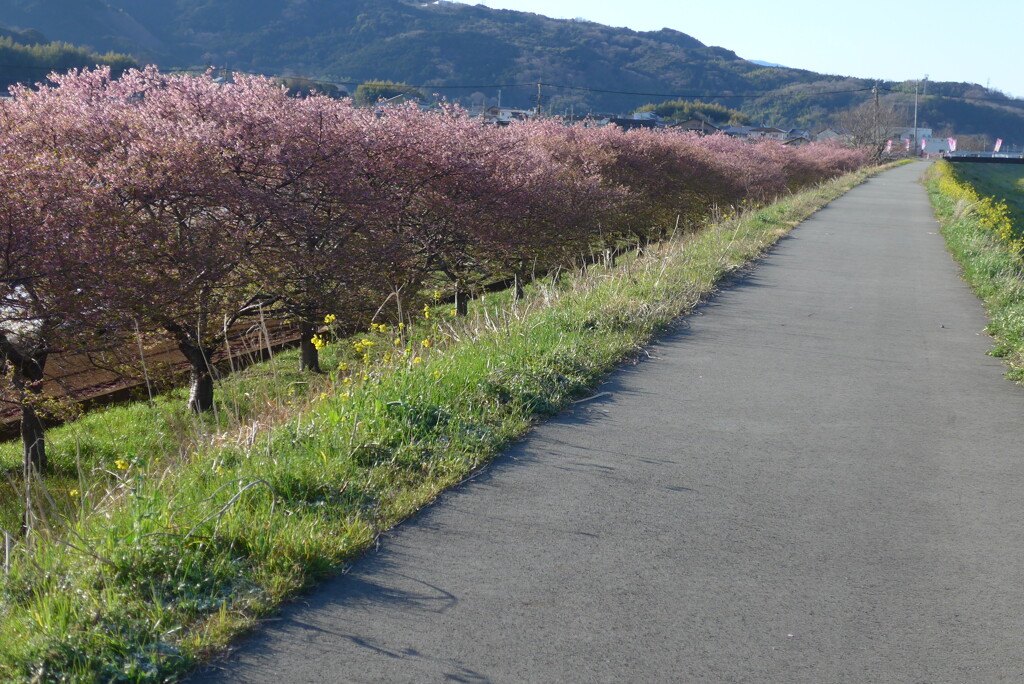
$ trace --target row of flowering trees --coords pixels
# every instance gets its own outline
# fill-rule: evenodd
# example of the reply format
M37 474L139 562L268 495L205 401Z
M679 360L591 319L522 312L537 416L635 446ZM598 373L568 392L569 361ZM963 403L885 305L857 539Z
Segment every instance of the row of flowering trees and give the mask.
M364 316L394 292L416 292L425 279L449 279L460 303L476 282L554 268L579 254L616 244L654 239L674 225L694 227L716 207L763 200L861 165L863 154L826 145L794 149L771 143L753 145L720 137L565 126L555 121L535 121L504 128L482 126L452 106L428 114L411 105L372 111L324 97L292 98L269 80L249 77L223 86L210 78L163 74L151 67L113 79L106 69L50 76L50 85L14 90L14 99L0 106L0 351L5 373L0 398L21 406L26 469L45 469L39 390L49 354L123 344L123 335L140 327L174 341L191 366L190 408L201 412L213 406L213 382L208 361L233 321L255 300L272 301L301 325L304 367L315 369L318 361L311 340L325 314Z

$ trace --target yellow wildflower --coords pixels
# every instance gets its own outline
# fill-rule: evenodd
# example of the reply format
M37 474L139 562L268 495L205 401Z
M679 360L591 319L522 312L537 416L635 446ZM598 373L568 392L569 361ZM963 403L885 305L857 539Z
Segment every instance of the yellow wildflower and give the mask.
M341 362L338 367L338 370L343 372L348 370L348 366L347 362Z
M429 348L433 345L431 341L428 337L427 339L422 340L421 345L425 348Z
M317 351L321 350L328 345L328 340L318 334L311 337L311 342Z
M78 489L72 489L69 491L69 495L73 497L78 496L80 492L79 491Z
M336 321L336 316L333 314L327 314L324 319L324 323L328 325L329 325Z
M422 362L422 358L419 356L415 356L412 362L414 364L418 364Z
M117 459L114 463L115 467L119 470L125 470L129 468L129 463L122 459Z

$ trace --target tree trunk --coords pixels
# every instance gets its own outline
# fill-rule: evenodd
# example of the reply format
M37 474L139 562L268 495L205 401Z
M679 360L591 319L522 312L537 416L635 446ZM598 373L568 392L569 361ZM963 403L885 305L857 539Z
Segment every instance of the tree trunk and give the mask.
M30 400L22 404L21 431L23 450L24 473L26 480L30 479L33 472L41 474L47 469L44 428L43 423ZM38 356L26 358L20 365L19 373L25 383L25 390L31 394L40 394L41 386L47 355L43 354Z
M523 299L524 295L524 291L523 280L517 272L514 277L514 285L513 298L515 301L519 301Z
M459 316L468 316L468 308L469 294L460 288L456 292L456 314Z
M42 421L32 406L27 405L22 407L21 431L24 459L24 470L26 478L30 478L33 472L42 474L47 469L47 460L45 446L44 427Z
M300 372L322 373L321 369L319 365L319 353L317 347L313 344L312 339L317 332L317 324L302 321L299 325L300 333Z
M180 344L179 348L190 364L190 393L187 407L196 414L211 410L213 406L214 388L212 367L210 361L213 350L186 344Z

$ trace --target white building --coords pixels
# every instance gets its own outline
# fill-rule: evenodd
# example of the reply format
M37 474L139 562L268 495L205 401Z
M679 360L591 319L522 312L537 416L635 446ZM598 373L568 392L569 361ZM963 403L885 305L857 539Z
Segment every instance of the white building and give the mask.
M945 137L929 138L919 138L918 146L920 147L920 141L924 139L925 143L923 150L926 154L943 154L949 151L948 139Z

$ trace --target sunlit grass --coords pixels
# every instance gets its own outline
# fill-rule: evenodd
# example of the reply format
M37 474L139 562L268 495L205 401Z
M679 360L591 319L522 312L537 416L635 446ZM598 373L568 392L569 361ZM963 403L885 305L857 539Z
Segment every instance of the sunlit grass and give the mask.
M1024 165L1019 164L979 163L958 163L954 169L958 178L974 186L982 196L995 196L1005 201L1011 214L1011 219L1019 228L1024 225Z
M652 338L713 292L718 282L756 258L797 223L867 177L863 171L653 247L613 268L599 266L530 284L522 301L500 292L474 302L467 317L453 317L448 306L429 307L404 321L387 321L352 339L323 338L323 376L299 375L294 352L221 381L216 414L199 418L186 412L181 394L99 411L49 434L56 475L33 487L39 520L30 543L18 543L0 593L0 678L16 681L162 681L175 678L283 600L362 553L378 535L481 467L538 420L585 396L619 363L637 355ZM10 529L20 521L19 486L15 481L5 496L4 526ZM9 444L0 455L4 468L17 473L18 449Z
M1019 381L1024 380L1024 261L1018 248L1020 237L1024 232L1021 225L1024 215L1015 215L1011 229L994 227L987 215L988 204L965 202L961 169L954 170L948 162L937 162L930 170L926 183L948 247L961 266L964 279L985 304L990 320L986 329L996 342L991 354L1002 358L1009 368L1007 377ZM993 174L986 171L967 171L968 176L992 178ZM1019 175L1021 167L1015 165L1014 169L1002 175L1013 178ZM964 166L999 166L977 164ZM992 185L984 185L990 192ZM1013 235L1006 240L1007 232Z

